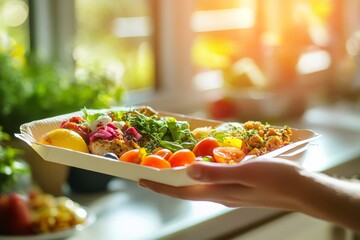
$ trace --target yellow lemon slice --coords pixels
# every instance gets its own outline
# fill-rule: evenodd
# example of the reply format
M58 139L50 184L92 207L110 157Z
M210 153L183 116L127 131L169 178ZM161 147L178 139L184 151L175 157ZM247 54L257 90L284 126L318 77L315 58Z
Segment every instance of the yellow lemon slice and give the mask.
M55 146L69 149L82 152L88 153L89 151L86 143L82 137L76 132L68 129L58 128L60 129L55 129L44 134L39 141L39 143Z

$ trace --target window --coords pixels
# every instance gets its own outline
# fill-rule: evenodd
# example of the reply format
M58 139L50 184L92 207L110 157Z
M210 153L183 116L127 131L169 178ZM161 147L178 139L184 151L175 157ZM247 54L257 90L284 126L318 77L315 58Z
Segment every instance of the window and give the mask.
M198 75L195 79L196 86L204 88L208 86L221 86L225 83L241 87L277 88L293 84L300 78L304 78L308 75L325 72L329 78L340 65L345 61L348 54L345 48L347 39L355 29L359 29L359 21L355 19L358 14L359 5L356 1L306 0L292 0L288 1L274 0L265 1L247 0L229 0L218 2L211 2L203 0L197 0L192 19L192 28L195 33L195 38L193 46L193 60Z
M151 88L155 85L154 70L154 51L152 41L152 16L149 1L143 0L128 1L124 0L109 0L103 1L89 0L76 0L75 10L76 18L76 32L74 54L74 59L76 60L78 73L84 68L95 68L103 69L113 75L128 91L145 88Z
M201 0L187 1L152 0L109 0L101 1L89 0L51 0L47 1L31 0L30 11L33 15L31 38L32 48L40 58L57 58L70 65L78 76L90 69L94 71L103 71L117 80L117 84L125 87L127 93L136 93L135 98L129 98L129 104L145 101L161 109L178 111L180 105L198 107L205 101L204 94L231 86L243 89L255 89L267 91L276 91L280 88L291 88L301 85L307 87L327 84L332 88L349 81L354 77L354 66L359 50L356 34L359 30L360 3L356 1L314 0L234 0L212 1ZM1 1L2 19L8 19L0 22L1 32L15 36L28 49L28 9L26 0ZM24 14L11 15L15 8Z

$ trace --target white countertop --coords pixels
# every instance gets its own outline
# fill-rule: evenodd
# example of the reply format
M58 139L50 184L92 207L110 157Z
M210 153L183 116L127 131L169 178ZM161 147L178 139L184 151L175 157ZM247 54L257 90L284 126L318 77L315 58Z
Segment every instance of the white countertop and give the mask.
M250 225L282 213L278 210L270 209L243 208L231 209L218 204L207 202L194 202L169 198L138 187L136 182L116 178L110 185L110 189L107 193L80 195L71 195L72 199L86 206L97 215L97 220L93 225L73 236L70 240L83 240L100 239L113 240L124 239L128 240L159 239L215 239L240 230ZM315 171L345 175L349 176L360 172L360 110L357 106L339 105L328 107L321 107L308 110L301 119L287 124L295 128L311 129L321 135L315 145L299 156L297 160L306 168Z

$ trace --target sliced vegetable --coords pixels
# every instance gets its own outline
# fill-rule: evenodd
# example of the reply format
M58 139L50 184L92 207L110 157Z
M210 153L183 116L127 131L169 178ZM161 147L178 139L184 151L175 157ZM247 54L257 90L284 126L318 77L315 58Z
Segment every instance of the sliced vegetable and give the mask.
M203 157L206 156L213 156L213 149L217 147L220 147L220 143L213 137L208 137L199 141L192 150L196 157L201 156Z
M231 164L235 164L243 160L246 155L243 151L238 148L234 147L218 147L213 150L213 152L214 158L216 162L221 163Z

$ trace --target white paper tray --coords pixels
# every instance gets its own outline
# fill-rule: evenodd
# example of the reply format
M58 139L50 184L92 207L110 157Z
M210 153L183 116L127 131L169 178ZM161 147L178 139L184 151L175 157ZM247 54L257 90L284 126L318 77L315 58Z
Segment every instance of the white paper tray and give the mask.
M102 173L136 181L140 179L146 179L175 186L181 186L193 184L197 182L187 176L185 167L180 167L168 169L157 169L145 166L115 160L92 154L84 153L58 147L41 144L37 142L44 133L59 127L61 122L68 119L73 116L83 116L83 113L80 111L67 114L26 123L20 126L20 134L15 134L16 137L24 141L32 147L44 160L70 166ZM291 156L294 160L294 156L306 150L311 142L320 136L312 130L308 130L292 129L293 133L292 138L293 143L264 155L274 157L282 155ZM190 117L183 115L168 113L160 113L161 116L173 116L178 120L185 120L189 122L192 129L204 126L216 126L221 123L217 121ZM116 108L117 111L124 108ZM107 111L110 109L105 109L102 111Z

